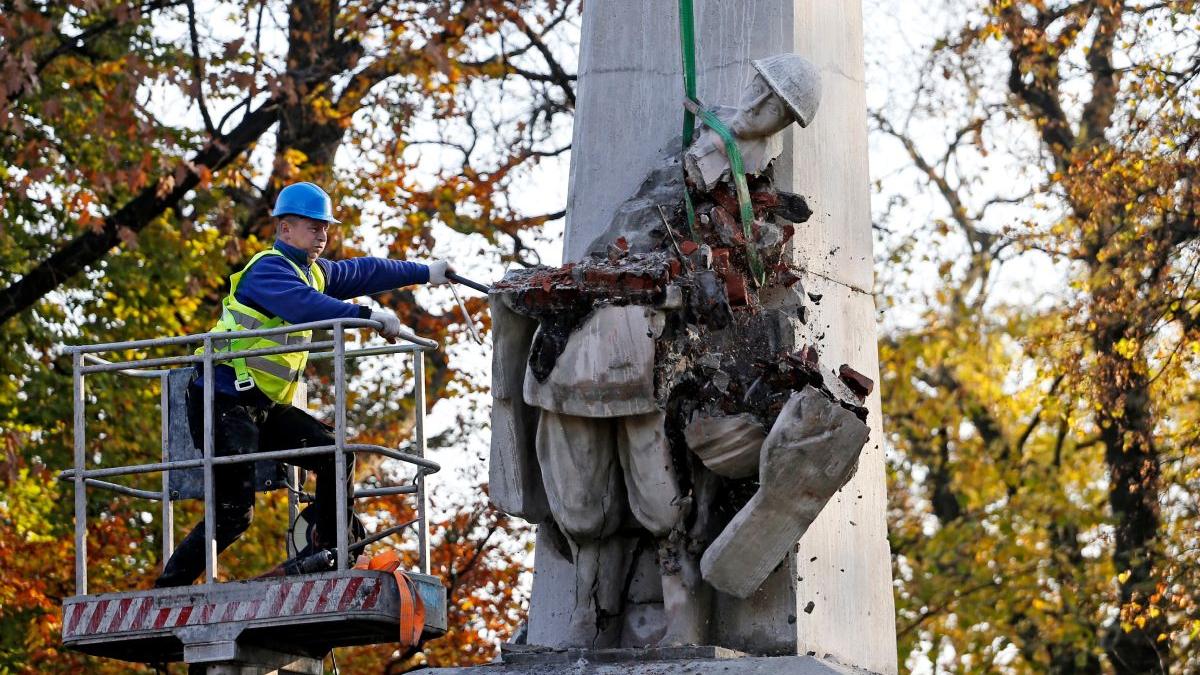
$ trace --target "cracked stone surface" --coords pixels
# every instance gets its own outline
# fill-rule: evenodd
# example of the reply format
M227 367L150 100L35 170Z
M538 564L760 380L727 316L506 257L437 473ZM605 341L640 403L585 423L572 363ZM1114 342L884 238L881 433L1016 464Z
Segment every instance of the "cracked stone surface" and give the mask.
M751 595L792 549L834 494L850 476L869 434L869 427L853 414L816 389L810 388L792 395L778 417L762 447L760 465L760 487L744 508L739 511L702 556L701 568L704 579L721 591L742 599Z

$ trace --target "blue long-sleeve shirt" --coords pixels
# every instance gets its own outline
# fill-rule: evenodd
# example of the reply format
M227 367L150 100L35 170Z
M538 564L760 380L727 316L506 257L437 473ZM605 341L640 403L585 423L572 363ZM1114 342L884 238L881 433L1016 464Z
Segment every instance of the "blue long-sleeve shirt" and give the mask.
M293 267L280 256L263 256L242 277L235 295L237 300L269 316L277 316L292 324L342 318L369 318L371 311L369 307L344 302L348 299L414 284L429 282L429 267L423 264L372 257L363 257L338 261L320 259L316 261L325 277L326 283L324 292L318 291L300 278ZM237 398L240 402L265 407L271 401L255 387L239 393L234 386L236 378L233 367L220 363L214 369L214 391ZM307 252L277 240L273 246L303 270L311 282ZM198 378L192 383L197 391L202 390L202 380Z

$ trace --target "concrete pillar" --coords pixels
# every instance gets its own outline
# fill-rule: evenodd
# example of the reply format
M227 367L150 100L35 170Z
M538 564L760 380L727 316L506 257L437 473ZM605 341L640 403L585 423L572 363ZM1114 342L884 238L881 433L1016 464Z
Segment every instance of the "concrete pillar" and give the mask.
M784 52L800 53L822 69L824 92L820 110L809 129L790 128L777 172L777 186L805 195L816 214L797 230L794 263L808 271L802 277L805 289L822 297L808 321L826 363L846 363L878 382L867 158L861 0L696 0L699 98L707 104L733 104L752 73L750 60ZM880 673L897 672L894 614L885 514L886 503L878 388L869 399L871 434L856 475L823 511L799 544L796 556L778 569L751 602L725 598L717 639L776 653L812 654ZM588 243L605 229L615 208L634 193L642 180L680 141L683 91L676 1L592 0L585 2L564 261L578 260ZM530 625L532 642L552 631L557 611L550 586L569 582L560 559L539 547Z

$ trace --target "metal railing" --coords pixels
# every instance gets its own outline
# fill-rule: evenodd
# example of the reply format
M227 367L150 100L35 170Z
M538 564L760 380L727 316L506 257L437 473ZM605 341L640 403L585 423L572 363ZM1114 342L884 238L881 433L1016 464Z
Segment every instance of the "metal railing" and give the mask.
M214 466L268 460L277 460L332 453L335 460L336 506L351 500L393 494L415 494L417 502L417 519L375 535L372 542L412 524L417 524L419 571L429 574L428 505L426 475L440 471L440 465L425 458L425 429L424 352L437 349L437 342L403 332L399 344L346 351L345 329L380 328L381 323L364 319L337 319L265 329L222 332L92 345L67 346L64 351L73 357L74 411L74 468L61 473L59 479L74 483L76 595L87 595L87 487L102 489L133 497L162 501L163 562L173 551L173 507L169 486L170 470L203 468L205 556L205 584L214 584L217 558L215 531ZM214 455L213 430L213 365L238 357L271 355L308 350L310 360L334 359L334 445L266 451L220 457ZM85 377L90 374L112 372L134 377L159 379L162 387L162 461L157 463L86 469ZM413 353L414 453L403 453L383 446L346 443L346 359L400 353ZM200 364L203 381L203 458L172 461L168 454L168 376L173 367ZM416 465L414 484L358 490L347 479L346 452L375 454ZM227 347L231 340L293 333L318 329L332 329L331 340L238 351L214 351L214 345ZM203 344L203 354L112 362L99 357L100 353ZM337 570L350 567L347 508L336 507ZM157 472L162 472L162 492L134 488L100 479ZM289 509L294 519L295 496L289 496Z

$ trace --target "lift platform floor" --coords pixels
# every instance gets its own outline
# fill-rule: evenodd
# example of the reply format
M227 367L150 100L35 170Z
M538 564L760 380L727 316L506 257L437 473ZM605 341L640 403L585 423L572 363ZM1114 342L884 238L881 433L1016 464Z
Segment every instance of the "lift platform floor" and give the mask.
M388 572L349 570L308 575L230 582L206 586L194 586L70 597L63 602L63 646L93 655L145 663L219 661L221 653L232 653L236 648L257 647L299 656L320 657L335 647L393 642L398 640L399 597L394 577ZM423 640L444 635L447 626L446 591L439 578L410 572L426 608Z

